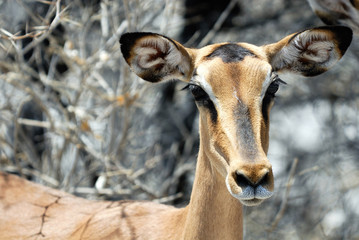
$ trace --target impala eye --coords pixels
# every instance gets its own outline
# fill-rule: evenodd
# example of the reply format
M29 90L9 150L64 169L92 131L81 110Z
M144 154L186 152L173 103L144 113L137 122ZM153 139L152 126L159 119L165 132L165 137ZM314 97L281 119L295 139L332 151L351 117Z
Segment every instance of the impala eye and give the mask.
M274 83L273 81L267 89L266 94L267 95L274 97L276 92L277 92L279 88L279 83L277 81L274 81Z
M202 106L208 109L209 110L212 122L215 123L217 122L217 118L218 116L217 111L214 105L209 96L200 86L193 84L190 83L185 87L181 90L187 89L190 90L198 106Z
M274 98L275 96L275 94L279 89L280 84L286 84L285 82L278 77L275 78L275 79L270 85L267 89L265 96L268 97Z
M269 107L270 107L272 103L276 93L279 89L280 84L287 84L277 76L275 76L274 79L270 85L267 89L265 95L263 99L262 107L262 111L263 117L266 122L268 122L269 118Z
M196 102L201 102L205 103L206 101L210 101L208 94L199 86L194 84L190 84L185 88L188 88L191 92Z

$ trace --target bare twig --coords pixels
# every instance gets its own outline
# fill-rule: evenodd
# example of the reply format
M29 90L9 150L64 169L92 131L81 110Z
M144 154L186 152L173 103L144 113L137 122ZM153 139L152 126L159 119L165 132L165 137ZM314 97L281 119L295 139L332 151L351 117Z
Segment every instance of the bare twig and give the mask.
M275 218L272 223L271 227L267 230L270 232L274 231L284 214L286 209L290 191L295 179L295 173L298 162L298 158L297 159L296 157L292 163L286 187L286 190L283 196L282 202L279 209L278 213L277 213Z
M35 127L50 128L50 126L51 126L49 122L41 121L30 119L21 118L17 118L17 122L22 125L32 126Z
M152 200L155 202L162 203L162 204L164 203L168 203L180 198L183 197L183 193L179 193L172 195L157 199Z
M69 189L69 192L76 194L82 194L101 195L106 195L110 196L119 195L129 195L133 193L134 192L130 189L118 189L114 190L110 188L97 189L88 187L73 187Z
M199 44L200 47L202 47L208 44L210 41L215 35L221 27L227 18L234 7L238 2L238 0L231 0L231 1L227 6L226 8L222 13L216 22L213 27L201 41Z
M48 30L41 35L37 38L36 38L23 49L22 52L23 55L27 53L37 45L44 40L51 34L52 30L56 28L60 23L60 20L62 15L67 9L67 7L65 7L61 12L60 10L60 6L61 0L57 0L56 3L56 13L55 17L48 28Z
M49 184L53 187L57 187L59 186L59 182L55 179L43 173L42 173L35 169L25 168L23 168L22 171L23 175L32 176L37 177L47 184ZM3 171L12 172L16 172L18 171L18 167L9 165L2 168Z

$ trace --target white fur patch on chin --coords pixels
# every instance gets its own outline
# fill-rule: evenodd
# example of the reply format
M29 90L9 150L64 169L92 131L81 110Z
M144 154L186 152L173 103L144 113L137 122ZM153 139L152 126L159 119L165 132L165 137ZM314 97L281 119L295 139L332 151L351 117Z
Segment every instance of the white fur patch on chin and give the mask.
M235 193L233 192L229 182L229 176L228 174L225 180L226 185L228 190L233 197L238 199L239 201L240 199L240 194L242 193Z

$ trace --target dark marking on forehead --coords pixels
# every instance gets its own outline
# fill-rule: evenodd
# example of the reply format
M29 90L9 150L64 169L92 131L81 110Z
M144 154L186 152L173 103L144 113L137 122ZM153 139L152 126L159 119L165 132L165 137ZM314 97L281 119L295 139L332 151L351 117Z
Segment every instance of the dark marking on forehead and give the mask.
M222 45L215 49L213 52L206 56L206 58L211 59L209 58L219 57L221 58L223 62L228 63L238 62L243 60L246 56L249 56L256 57L256 55L248 49L245 48L237 44L233 43L227 43L229 44Z
M252 124L250 120L250 113L249 109L246 105L241 102L239 102L234 112L235 116L237 120L237 137L246 155L249 159L253 159L255 158L258 151L257 150L257 145L254 136Z

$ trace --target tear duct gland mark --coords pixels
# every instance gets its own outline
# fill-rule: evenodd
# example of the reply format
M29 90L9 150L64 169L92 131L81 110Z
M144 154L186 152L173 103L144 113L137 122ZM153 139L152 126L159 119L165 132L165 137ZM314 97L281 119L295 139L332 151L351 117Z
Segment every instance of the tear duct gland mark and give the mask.
M287 83L279 78L278 76L275 76L275 79L270 85L267 89L264 97L262 103L262 114L265 124L268 124L269 122L269 114L270 108L274 102L274 98L276 97L276 93L279 89L279 86L282 85L286 85Z
M213 124L216 124L217 123L218 115L217 110L214 104L207 93L199 86L194 84L188 84L187 86L183 88L183 90L188 89L190 90L194 98L194 99L198 106L202 106L206 108L210 113L211 120Z

